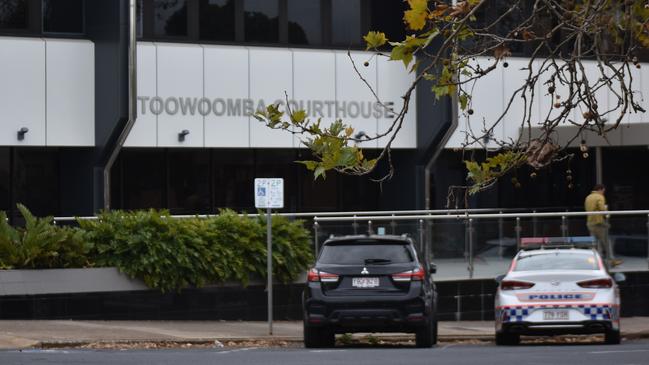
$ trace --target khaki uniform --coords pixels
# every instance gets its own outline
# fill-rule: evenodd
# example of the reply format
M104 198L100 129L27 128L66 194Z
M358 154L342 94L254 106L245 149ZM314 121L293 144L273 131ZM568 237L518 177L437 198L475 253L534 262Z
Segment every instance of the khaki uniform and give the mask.
M613 251L608 236L608 232L609 226L603 215L589 215L587 218L587 226L591 235L595 237L598 245L598 249L603 259L613 259L614 257ZM593 191L586 197L584 205L586 211L603 211L607 210L605 198L603 194Z

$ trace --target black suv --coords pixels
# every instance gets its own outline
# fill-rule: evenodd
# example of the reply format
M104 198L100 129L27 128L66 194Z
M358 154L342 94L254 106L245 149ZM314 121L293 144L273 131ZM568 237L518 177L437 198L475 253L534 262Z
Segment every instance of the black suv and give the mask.
M437 342L436 293L430 274L436 273L434 264L423 265L419 260L412 239L405 236L371 235L367 236L347 236L328 239L323 245L315 266L308 273L306 287L303 294L304 322L304 347L334 347L335 333L368 332L415 332L417 347L430 347Z

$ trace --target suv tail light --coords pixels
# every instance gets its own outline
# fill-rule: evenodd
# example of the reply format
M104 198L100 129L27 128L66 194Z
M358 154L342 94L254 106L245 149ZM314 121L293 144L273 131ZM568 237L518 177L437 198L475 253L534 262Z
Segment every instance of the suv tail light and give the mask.
M318 269L313 268L308 272L307 277L307 281L310 282L323 282L328 283L333 282L337 282L339 278L339 275L329 273L317 270Z
M613 284L612 280L608 278L601 278L603 279L598 279L579 282L577 283L580 287L585 288L595 289L604 288L610 288L614 285Z
M520 281L509 280L505 281L502 281L500 285L501 290L515 290L528 289L532 288L535 284L535 283Z
M425 277L425 273L424 268L420 266L416 269L407 271L400 273L392 274L392 279L397 282L423 281Z

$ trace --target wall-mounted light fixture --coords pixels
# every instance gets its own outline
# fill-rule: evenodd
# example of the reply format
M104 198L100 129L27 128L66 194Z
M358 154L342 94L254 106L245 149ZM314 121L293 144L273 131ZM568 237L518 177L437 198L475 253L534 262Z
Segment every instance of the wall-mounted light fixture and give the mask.
M23 128L19 128L21 129L17 131L17 139L20 141L24 140L25 136L25 134L30 130L26 127L22 127Z
M190 135L190 131L185 129L186 130L182 130L179 134L178 132L178 141L180 142L184 142L185 140L185 138L189 133Z

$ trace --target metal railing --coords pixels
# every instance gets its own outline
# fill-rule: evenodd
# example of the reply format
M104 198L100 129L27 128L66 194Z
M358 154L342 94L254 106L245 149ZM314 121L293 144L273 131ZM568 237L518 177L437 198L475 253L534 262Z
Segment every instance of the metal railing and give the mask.
M434 238L434 229L440 230L442 224L455 225L455 227L445 227L446 232L442 235L442 240L463 241L463 259L467 262L468 278L474 278L476 254L476 239L479 235L476 230L476 225L485 223L480 227L482 231L497 231L497 236L490 241L498 241L497 258L506 259L505 250L517 252L521 238L524 234L535 237L539 235L568 237L572 234L591 235L586 229L585 219L580 219L577 227L575 217L584 218L591 215L603 215L610 219L625 218L626 221L618 221L616 226L632 226L633 235L616 235L621 240L633 240L634 251L638 252L638 242L644 239L646 252L645 256L646 264L641 269L649 269L649 210L628 210L624 211L572 212L509 212L487 213L466 211L462 213L452 212L437 214L432 212L425 214L398 214L384 215L380 214L337 216L314 216L314 246L317 254L320 244L320 238L329 231L346 234L371 233L388 233L386 227L380 227L381 223L389 222L390 234L408 233L414 237L418 237L421 250L428 262L434 257L433 243L439 244L441 240ZM641 233L638 219L628 217L640 217L640 220L646 219L646 226ZM411 228L397 229L398 224L409 223ZM506 232L508 227L515 237L507 237ZM338 223L350 223L346 226L331 226ZM361 225L367 228L361 230ZM384 231L379 232L378 227Z

